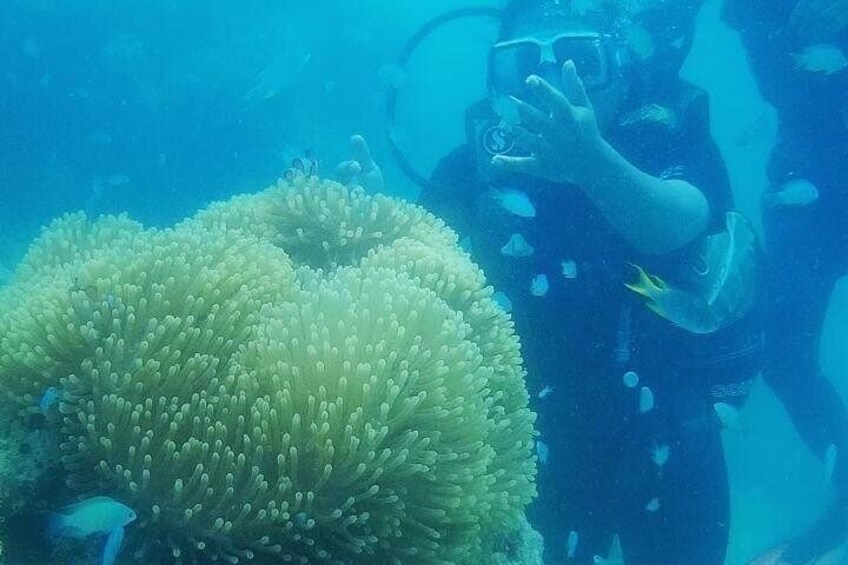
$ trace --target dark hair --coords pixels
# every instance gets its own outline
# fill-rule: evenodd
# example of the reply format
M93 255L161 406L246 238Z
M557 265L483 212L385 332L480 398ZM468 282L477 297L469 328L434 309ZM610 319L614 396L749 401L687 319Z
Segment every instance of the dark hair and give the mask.
M597 0L597 7L579 14L573 12L571 0L510 0L504 9L498 40L502 40L514 37L517 29L520 25L529 22L541 24L549 24L553 22L581 22L589 25L599 31L612 32L618 16L618 2L614 0Z

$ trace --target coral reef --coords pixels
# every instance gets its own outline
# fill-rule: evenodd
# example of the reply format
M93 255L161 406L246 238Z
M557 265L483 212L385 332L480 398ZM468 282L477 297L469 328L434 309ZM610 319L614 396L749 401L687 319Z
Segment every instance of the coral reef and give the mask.
M122 559L158 563L480 563L495 551L486 540L524 530L523 509L535 495L534 416L529 409L518 341L509 317L496 305L482 273L458 247L456 235L423 209L399 200L366 193L301 175L265 191L217 203L168 230L147 230L126 217L89 220L79 213L57 220L42 233L0 295L0 408L20 414L9 421L19 434L48 438L61 488L39 492L41 504L57 506L73 497L111 496L136 510L139 519L128 529ZM47 390L58 391L56 404L42 401ZM0 515L17 512L0 501Z

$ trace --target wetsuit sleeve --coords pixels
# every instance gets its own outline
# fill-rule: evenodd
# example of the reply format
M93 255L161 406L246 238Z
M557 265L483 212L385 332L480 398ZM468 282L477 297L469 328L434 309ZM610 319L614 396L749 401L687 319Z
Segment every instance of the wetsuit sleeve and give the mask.
M667 104L674 112L673 125L642 126L639 131L625 131L624 136L638 138L637 144L624 150L623 155L638 168L646 173L660 178L685 180L701 191L708 201L710 217L708 230L711 234L725 228L725 214L732 206L732 196L729 178L724 161L711 133L708 98L705 92L690 85L679 86L680 94L674 96L675 100Z
M680 123L672 154L676 154L676 160L680 165L679 173L680 177L699 189L705 196L709 204L710 212L709 233L717 232L725 229L725 214L732 206L732 195L730 182L725 163L711 133L708 96L699 90L687 95L680 113Z
M473 212L475 194L479 187L479 180L477 176L473 151L469 146L462 146L441 159L431 176L429 185L420 193L418 203L444 221L461 235L468 235Z

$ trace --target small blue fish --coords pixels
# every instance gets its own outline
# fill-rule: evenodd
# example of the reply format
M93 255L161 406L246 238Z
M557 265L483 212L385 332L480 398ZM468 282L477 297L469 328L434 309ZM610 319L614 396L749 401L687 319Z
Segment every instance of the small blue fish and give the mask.
M651 458L655 465L661 469L665 466L670 456L670 446L667 444L659 444L654 442L651 452Z
M549 284L547 276L544 274L539 274L534 277L532 281L530 290L532 295L538 297L542 297L546 295L549 289Z
M573 260L563 260L561 263L561 269L563 277L567 279L573 279L577 277L578 271L577 263Z
M793 179L781 185L777 191L765 193L762 198L762 202L764 206L769 208L782 207L800 207L808 205L819 199L819 191L815 185L803 178L798 179Z
M505 293L498 291L493 294L492 298L501 308L505 313L510 313L513 308L511 301Z
M657 512L660 508L660 503L659 499L655 497L655 498L651 499L647 505L646 506L646 510L651 513L653 513Z
M540 399L544 399L546 397L555 390L553 386L547 385L545 385L539 392L536 396Z
M518 258L532 256L535 250L525 239L520 233L513 233L508 241L501 249L501 253L506 256L514 257Z
M536 215L536 210L534 205L525 192L515 189L492 190L492 196L504 210L523 218L534 218Z
M792 56L795 62L795 69L811 72L821 72L828 76L839 72L848 67L848 59L838 45L830 43L806 46L800 53L793 53Z
M51 406L58 402L62 397L60 390L56 387L50 387L46 389L39 402L39 408L42 414L46 417Z
M567 559L574 559L579 542L579 534L576 530L571 530L568 535L567 542Z
M118 556L124 535L124 527L137 519L136 513L130 508L108 497L98 496L64 507L61 513L51 514L48 525L48 535L53 538L66 537L82 539L92 536L108 535L101 563L103 565L114 565Z
M644 414L653 410L655 404L655 400L654 395L652 391L649 387L643 386L640 391L639 406L639 412Z
M536 444L536 448L540 463L545 464L547 463L550 454L550 450L548 446L542 440L537 440Z

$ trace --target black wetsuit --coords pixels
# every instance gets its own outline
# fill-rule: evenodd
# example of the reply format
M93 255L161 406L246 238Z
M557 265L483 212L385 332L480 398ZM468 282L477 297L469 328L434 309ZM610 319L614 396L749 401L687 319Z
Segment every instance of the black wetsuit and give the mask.
M830 444L838 448L834 478L840 499L807 540L813 552L848 534L848 416L837 392L819 370L819 338L831 292L838 278L848 273L848 68L829 76L798 69L793 54L801 53L806 44L791 31L787 22L798 0L727 0L724 17L739 32L749 56L750 64L765 99L777 109L780 126L777 143L769 164L769 190L776 191L789 179L807 179L818 188L820 199L804 207L767 207L763 210L768 288L765 377L786 407L798 432L819 457L823 457ZM848 28L833 42L848 54ZM802 554L796 562L805 562Z
M470 239L473 258L483 267L490 282L509 297L522 343L541 439L550 449L549 460L540 466L539 497L531 509L531 521L543 532L549 563L564 563L570 530L578 534L574 563L592 563L594 555L605 556L614 533L619 533L628 564L722 565L728 534L728 486L717 417L712 406L716 402L741 403L756 372L760 347L759 327L752 317L709 336L689 334L652 313L624 283L635 279L634 264L673 280L676 274L696 266L697 256L689 247L660 257L640 255L612 228L577 187L558 185L527 177L501 178L495 183L482 180L477 140L444 158L433 175L433 186L422 193L420 202ZM621 115L621 123L606 134L608 141L636 166L653 175L684 178L703 190L711 205L713 231L722 228L730 200L729 183L722 160L709 135L706 95L676 80L650 100L635 99ZM535 204L536 216L530 219L507 212L492 195L492 187L520 189ZM535 251L530 257L507 256L501 250L514 232L522 235ZM470 137L487 128L473 126L490 118L485 103L469 110ZM542 297L530 292L533 277L546 274L550 290ZM661 467L651 458L655 446L669 445L669 460ZM574 261L578 276L570 280L563 275L562 261ZM633 389L624 385L624 372L637 372L640 383ZM535 396L546 385L555 390L543 399ZM655 407L642 413L646 405L649 390Z

